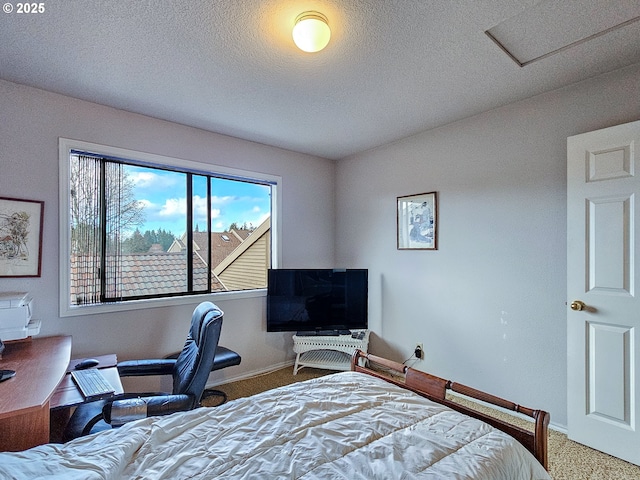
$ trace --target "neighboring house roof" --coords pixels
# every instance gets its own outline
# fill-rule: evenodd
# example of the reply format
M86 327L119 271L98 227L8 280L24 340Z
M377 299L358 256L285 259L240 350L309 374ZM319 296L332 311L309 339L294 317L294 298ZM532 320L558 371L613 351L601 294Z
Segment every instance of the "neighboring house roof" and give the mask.
M245 240L249 236L256 230L249 230L241 229L237 230L233 228L230 232L241 240Z
M186 258L184 253L162 253L129 254L120 256L118 279L123 291L129 296L145 296L186 291ZM85 255L71 255L71 299L73 304L88 303L94 303L99 301L99 292L92 290L95 274L93 268L91 256ZM194 255L194 266L193 270L194 290L207 290L207 268L198 256ZM215 275L212 275L212 291L223 291L224 287Z
M267 287L267 272L271 262L270 253L270 218L268 218L259 226L225 258L213 268L213 272L229 290L238 290Z
M147 253L156 253L154 254L161 253L165 253L161 244L152 244Z
M238 230L232 229L231 231L211 232L212 260L212 265L217 265L221 262L245 240L251 234L251 230ZM197 252L206 264L208 260L208 253L206 249L208 233L198 231L193 233L193 244L194 252ZM186 233L178 239L178 237L167 251L171 253L186 251Z
M123 291L132 296L157 294L177 292L186 290L186 258L184 254L169 254L164 253L154 253L127 255L121 256L121 282ZM194 290L207 290L206 267L194 254Z
M211 244L212 248L211 253L211 265L213 266L217 265L225 259L242 241L242 240L237 237L226 232L220 233L216 232L212 232L211 239Z
M229 232L212 232L211 240L213 269L212 276L212 291L239 290L266 287L266 273L270 263L270 220L268 219L253 231L243 230L233 230ZM145 296L186 291L186 234L174 241L167 253L154 246L146 253L121 255L118 276L123 292L127 292L127 296ZM97 269L96 258L89 255L72 255L71 260L71 298L73 304L99 302L99 292L91 291L80 292L80 288L91 289ZM208 252L200 246L207 245L207 232L193 232L194 252L194 290L207 290L207 266Z
M176 253L181 252L181 251L186 249L186 245L185 244L182 240L182 238L175 238L174 241L167 251L167 253Z

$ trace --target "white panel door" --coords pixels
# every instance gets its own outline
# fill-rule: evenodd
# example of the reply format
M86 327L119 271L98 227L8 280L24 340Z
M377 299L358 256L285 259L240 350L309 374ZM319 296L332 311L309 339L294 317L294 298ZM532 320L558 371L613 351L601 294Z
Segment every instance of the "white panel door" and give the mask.
M572 439L640 466L640 410L637 396L640 392L640 303L637 290L640 235L640 181L639 177L640 122L634 122L568 138L567 212L568 216L567 317L568 353L568 437Z

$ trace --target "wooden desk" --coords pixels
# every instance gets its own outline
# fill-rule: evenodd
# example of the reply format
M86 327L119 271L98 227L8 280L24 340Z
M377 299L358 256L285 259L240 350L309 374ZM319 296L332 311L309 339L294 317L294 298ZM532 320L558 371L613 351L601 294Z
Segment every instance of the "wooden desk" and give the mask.
M33 338L31 341L7 344L0 363L0 368L16 370L16 376L0 384L0 451L18 451L49 442L50 430L50 400L56 388L65 375L70 359L72 341L70 336Z

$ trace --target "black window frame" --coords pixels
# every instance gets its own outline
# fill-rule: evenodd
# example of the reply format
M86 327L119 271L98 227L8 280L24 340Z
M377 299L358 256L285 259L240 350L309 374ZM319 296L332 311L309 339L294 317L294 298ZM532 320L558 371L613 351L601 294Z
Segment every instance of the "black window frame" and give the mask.
M187 179L187 224L192 226L186 229L187 251L187 269L187 287L185 291L144 295L124 295L117 297L109 297L101 286L100 302L74 304L70 295L61 299L61 316L73 315L75 310L100 310L100 306L118 305L148 301L165 300L202 295L218 295L255 292L262 297L266 291L266 286L249 289L232 290L223 292L213 289L212 274L215 267L212 263L212 252L211 243L212 235L211 212L211 179L223 179L268 186L270 190L270 222L269 254L270 267L277 265L277 256L274 250L278 243L274 238L275 192L281 180L280 177L266 174L247 175L251 172L240 171L227 167L217 167L212 165L143 153L96 145L97 148L78 148L72 144L77 143L83 144L87 142L60 139L60 157L62 166L64 156L69 164L73 155L89 155L95 158L99 157L101 162L110 162L185 174ZM208 220L207 225L208 250L207 255L207 286L205 290L194 288L193 278L193 179L196 175L206 178ZM66 283L67 294L72 290L70 269L66 269L66 275L60 279ZM64 179L61 168L61 185L69 186L71 181L67 169ZM129 153L126 157L108 153L113 150ZM61 209L70 207L68 198L66 202L61 202ZM168 158L173 163L167 164L161 161ZM61 197L69 193L61 188ZM61 247L70 251L70 243ZM70 235L67 231L66 240L70 242ZM102 256L106 256L106 250L102 248ZM101 228L103 236L106 232L106 228ZM139 155L147 158L143 160L138 159ZM71 230L70 223L66 223L68 229ZM104 285L104 278L99 281ZM100 262L104 266L104 258ZM187 166L179 165L186 162Z

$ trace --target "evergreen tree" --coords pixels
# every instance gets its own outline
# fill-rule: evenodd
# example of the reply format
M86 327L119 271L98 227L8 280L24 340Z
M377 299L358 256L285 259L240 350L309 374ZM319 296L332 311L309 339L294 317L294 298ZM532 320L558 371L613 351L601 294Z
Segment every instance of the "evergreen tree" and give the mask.
M122 242L122 252L130 254L135 253L146 253L152 246L157 244L161 245L163 251L166 253L176 238L172 233L163 229L155 230L146 230L143 235L137 228L132 235Z
M140 253L144 253L148 251L151 245L145 238L141 233L139 229L136 229L133 234L122 242L122 253L131 254Z
M168 250L175 240L175 235L170 232L163 229L159 229L157 235L157 239L156 243L159 243L162 247L164 251L168 251Z

